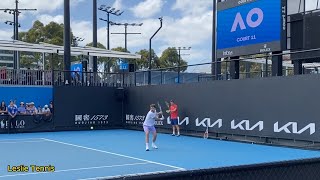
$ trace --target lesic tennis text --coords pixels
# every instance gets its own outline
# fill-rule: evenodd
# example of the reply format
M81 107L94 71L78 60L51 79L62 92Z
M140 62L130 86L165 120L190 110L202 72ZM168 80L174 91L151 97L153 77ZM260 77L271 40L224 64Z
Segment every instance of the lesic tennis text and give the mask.
M30 165L31 166L22 165L14 166L8 165L7 167L7 171L10 172L54 172L55 170L55 166L50 165L46 166Z

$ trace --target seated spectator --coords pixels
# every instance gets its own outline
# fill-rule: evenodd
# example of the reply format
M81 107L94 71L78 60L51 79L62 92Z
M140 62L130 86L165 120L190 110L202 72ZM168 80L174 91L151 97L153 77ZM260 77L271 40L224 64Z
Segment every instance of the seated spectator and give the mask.
M18 108L17 107L14 103L12 99L10 102L10 106L9 104L8 109L9 120L10 124L14 124L14 121L18 111ZM11 130L11 127L14 131L15 129L15 125L11 126L9 126L9 130Z
M38 107L37 111L38 110L37 114L42 114L42 110L41 106L38 106Z
M4 101L1 102L0 110L0 114L3 114L1 115L6 114L7 114L7 107Z
M54 109L53 103L54 102L50 101L49 108L52 115L54 111L53 107Z
M24 106L24 102L22 102L21 101L20 106L18 109L18 114L21 114L22 115L26 114L26 107Z
M27 104L27 108L26 111L28 115L36 115L37 113L37 109L34 104L34 102L29 103Z
M50 116L51 114L48 104L47 106L46 104L42 110L42 114L44 114L46 116Z

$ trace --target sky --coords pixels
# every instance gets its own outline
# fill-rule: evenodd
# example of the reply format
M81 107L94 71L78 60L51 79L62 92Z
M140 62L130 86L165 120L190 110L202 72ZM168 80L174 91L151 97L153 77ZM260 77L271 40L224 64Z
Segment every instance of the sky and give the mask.
M142 27L128 27L128 33L141 33L141 35L128 35L128 49L132 54L142 49L149 49L149 39L156 31L160 25L159 17L163 17L163 27L156 36L152 39L152 47L160 58L162 51L170 47L191 47L191 51L184 51L182 57L185 60L190 64L211 62L212 44L212 16L213 0L97 0L97 6L104 5L113 7L125 12L120 16L110 16L111 21L119 23L143 23ZM64 0L19 0L19 8L36 8L37 11L22 12L19 17L19 22L21 25L19 32L29 30L35 20L40 20L42 23L47 24L52 21L63 23L64 19L63 12L63 6ZM71 27L74 35L86 39L79 46L83 46L92 41L92 0L70 0L71 8ZM107 38L106 22L98 20L98 41L106 46ZM13 27L0 22L0 40L10 39L13 34ZM110 47L113 48L121 46L124 47L124 35L110 34ZM14 0L1 0L0 8L15 8ZM122 26L110 26L110 33L124 33L124 27ZM13 21L13 15L1 11L0 21L5 22L7 19ZM203 71L210 72L210 66L201 66L191 71ZM308 10L316 5L317 0L306 0ZM106 19L106 13L98 10L98 18L102 18ZM290 9L296 9L296 5L291 5ZM294 2L299 0L292 0L289 2Z

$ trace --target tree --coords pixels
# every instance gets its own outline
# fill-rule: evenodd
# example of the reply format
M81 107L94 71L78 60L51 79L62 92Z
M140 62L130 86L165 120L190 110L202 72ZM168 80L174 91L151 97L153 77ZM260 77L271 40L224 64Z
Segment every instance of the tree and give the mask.
M30 29L26 32L19 32L19 40L22 41L30 43L38 44L41 42L47 43L55 45L63 46L63 38L64 28L63 24L59 24L55 22L50 22L48 25L44 26L44 24L38 20L36 21L35 21L31 29ZM33 64L37 63L38 64L40 58L37 57L41 56L42 57L43 56L39 53L22 52L21 55L21 59L20 66L23 67L29 67ZM51 55L47 54L46 57L51 57L49 58L44 58L46 59L45 64L46 64L45 68L51 68L51 66L49 60L53 60L53 68L56 69L60 69L62 68L61 64L63 64L63 58L55 53L52 58ZM75 61L79 59L76 57L72 57L70 61ZM71 31L71 39L73 39L73 35Z
M135 59L137 68L139 70L145 70L149 68L149 51L145 49L143 49L138 52L135 53L141 55L141 59ZM156 54L152 48L151 53L152 54L151 65L152 69L158 68L160 67L159 63L159 59L157 55Z
M97 44L97 48L104 49L106 49L106 47L102 44L99 42ZM85 46L93 47L93 42L89 43Z
M179 56L178 51L174 48L170 48L170 47L163 51L163 52L159 60L159 66L162 68L175 67L179 66ZM180 57L180 66L185 66L187 65L187 62L183 60L181 56ZM183 72L187 70L187 67L181 67L180 70L182 72ZM168 71L178 71L178 68L173 68L175 69L171 69Z

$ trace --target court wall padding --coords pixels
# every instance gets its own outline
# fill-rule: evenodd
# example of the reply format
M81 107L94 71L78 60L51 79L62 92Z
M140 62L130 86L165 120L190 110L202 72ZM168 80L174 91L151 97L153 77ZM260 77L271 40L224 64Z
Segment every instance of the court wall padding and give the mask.
M122 100L121 93L123 93L123 90L115 88L103 87L84 87L64 86L54 87L54 102L55 106L54 113L55 117L54 122L56 130L80 130L91 129L91 127L94 129L102 129L116 127L121 127L123 123L122 120Z
M320 76L316 75L301 75L303 76L281 77L275 77L260 79L237 80L171 85L136 87L131 87L126 90L128 95L125 101L125 127L130 128L137 127L142 129L143 120L149 109L149 105L153 103L159 103L164 111L167 109L165 102L173 99L177 104L179 108L179 119L181 129L186 130L204 132L208 125L210 132L242 135L249 136L279 138L300 140L307 141L319 141L320 132L318 128L319 122L319 103L320 95L318 92L320 88ZM157 121L157 125L158 129L165 128L171 128L169 115L165 113L166 118L165 122Z
M38 132L51 131L54 129L53 120L51 116L46 117L45 115L36 115L32 116L30 115L17 115L14 120L10 121L9 116L10 115L0 115L0 134L6 133L10 133L14 132L18 133L23 132ZM12 128L16 128L13 130Z

